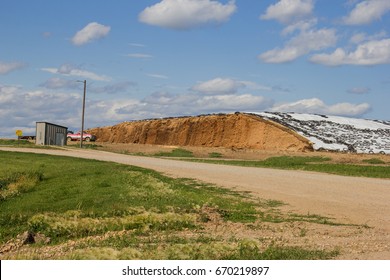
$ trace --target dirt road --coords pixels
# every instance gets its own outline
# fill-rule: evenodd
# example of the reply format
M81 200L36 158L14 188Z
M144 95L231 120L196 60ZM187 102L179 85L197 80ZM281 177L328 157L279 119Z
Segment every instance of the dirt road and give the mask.
M0 147L1 150L31 152L101 160L133 165L153 169L171 176L193 178L222 186L244 191L249 191L262 198L280 200L289 204L288 209L302 214L317 214L334 218L339 222L355 224L364 224L374 228L377 235L379 231L382 236L380 239L384 244L390 240L390 180L338 176L312 172L293 171L218 165L153 158L132 156L92 150L59 150L23 149ZM372 256L372 258L390 259L390 247L382 248L380 256Z

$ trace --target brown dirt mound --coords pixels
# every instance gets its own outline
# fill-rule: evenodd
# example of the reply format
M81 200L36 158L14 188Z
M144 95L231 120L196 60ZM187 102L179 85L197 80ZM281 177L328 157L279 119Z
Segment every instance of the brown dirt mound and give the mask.
M130 143L164 145L187 146L222 147L242 149L252 149L284 151L301 151L312 150L312 145L307 139L299 135L293 131L281 125L271 121L265 120L257 116L246 114L237 113L235 114L223 114L191 117L169 118L163 119L126 122L109 127L95 128L88 131L96 135L99 142L120 143Z

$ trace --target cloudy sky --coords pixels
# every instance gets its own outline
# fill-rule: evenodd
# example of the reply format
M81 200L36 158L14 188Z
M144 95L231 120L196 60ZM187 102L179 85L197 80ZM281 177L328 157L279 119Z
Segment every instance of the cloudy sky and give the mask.
M0 136L15 137L15 129L22 129L25 135L35 134L35 121L47 121L66 126L73 130L80 130L83 86L79 81L87 80L87 97L85 127L106 126L129 120L240 111L266 111L301 112L389 120L390 88L390 0L160 0L128 0L106 1L101 0L65 1L41 0L37 1L19 0L1 0L0 24Z

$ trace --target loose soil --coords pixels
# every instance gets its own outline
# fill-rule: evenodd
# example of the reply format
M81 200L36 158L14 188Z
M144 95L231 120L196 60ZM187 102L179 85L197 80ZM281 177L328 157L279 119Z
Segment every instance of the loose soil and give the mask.
M265 245L274 244L294 245L324 249L330 251L336 249L340 251L339 259L390 259L390 180L348 177L310 172L227 166L144 157L93 150L77 150L69 148L63 150L21 149L0 147L1 150L8 150L51 154L102 160L134 165L153 169L171 176L192 178L241 191L245 191L261 198L280 200L287 204L280 209L286 213L315 214L330 217L334 222L346 224L337 226L325 225L302 222L286 222L278 224L268 223L260 224L257 229L252 231L233 224L219 223L217 217L211 225L209 230L219 235L228 235L252 238L259 238L259 228ZM229 158L252 159L262 159L272 156L285 155L328 156L335 162L354 163L361 163L363 159L378 158L384 161L388 165L390 161L390 157L383 155L354 155L330 153L294 153L290 151L279 151L275 152L243 149L184 147L194 152L195 156L207 155L212 152L218 152ZM151 154L165 150L170 151L176 147L165 146L110 144L95 143L102 148L129 153Z

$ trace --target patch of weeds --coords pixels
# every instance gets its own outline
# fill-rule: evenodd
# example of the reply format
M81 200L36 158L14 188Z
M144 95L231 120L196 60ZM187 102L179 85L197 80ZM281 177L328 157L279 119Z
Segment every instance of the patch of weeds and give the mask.
M299 221L308 222L313 223L326 225L335 226L361 226L363 225L339 223L332 220L334 219L332 218L314 214L309 214L309 213L306 215L294 214L290 214L286 219L286 221L294 221L292 222Z
M209 152L209 157L212 158L222 158L222 154L217 152L211 152L210 154Z
M218 209L217 211L221 216L224 220L228 220L234 222L248 223L255 222L258 217L258 212L253 208L248 208L244 209L241 209L237 211L228 210L222 209Z
M386 163L382 160L377 158L370 158L372 159L367 159L363 160L364 163L373 164L384 164Z
M305 228L301 228L300 230L299 237L305 237L307 234L307 229Z
M25 225L26 225L29 218L27 215L12 213L11 214L1 215L0 216L0 246L2 243L2 241L4 241L10 238L10 237L14 237L18 234L22 232L26 231Z
M196 217L194 215L184 214L183 215L172 213L159 214L155 213L146 213L135 215L120 217L96 218L80 217L76 215L73 213L58 214L50 213L34 215L28 222L29 231L42 233L53 239L57 238L61 239L66 238L76 238L95 235L110 231L132 230L137 229L146 232L150 230L154 231L175 230L191 229L195 228Z
M104 146L96 144L88 143L83 142L83 148L88 149L96 149L101 148Z
M340 253L337 251L332 251L330 252L322 250L310 250L299 247L288 247L276 246L272 245L263 251L260 250L257 242L252 240L241 240L238 244L235 250L233 250L231 254L226 256L226 259L235 260L320 260L331 259L337 256Z
M118 255L118 251L117 250L113 248L97 247L94 247L90 248L85 248L76 250L68 255L67 258L71 259L80 260L112 260L117 259Z
M280 167L293 168L299 166L305 165L308 163L314 163L330 161L332 159L325 157L320 157L316 156L312 157L298 157L282 156L280 157L272 157L267 159L263 161L264 166L275 166Z
M270 200L264 200L260 201L260 205L264 208L275 208L280 207L286 205L286 203L282 202L283 201L268 199Z
M42 181L44 177L42 171L29 170L31 171L26 171L22 172L18 171L14 172L10 172L0 177L0 201L6 199L10 197L16 196L22 193L25 193L32 190L38 183L38 182Z
M143 152L141 152L131 153L127 151L124 151L126 152L122 152L129 155L140 156L147 156L147 154Z
M90 241L82 247L80 248L91 247L111 247L117 249L119 249L131 247L135 247L142 243L141 239L136 235L136 231L134 233L121 236L115 236L109 237L101 241L102 240L92 240Z
M154 155L154 156L161 157L194 157L193 152L184 149L178 148L176 149L175 149L170 152L162 152L155 154Z
M207 222L211 221L210 217L208 213L200 213L199 221L203 223L207 223Z
M235 255L230 256L231 259L236 259L255 260L260 259L261 257L260 248L259 250L257 242L249 240L243 240L239 242Z
M259 259L272 260L325 260L334 258L340 254L338 250L329 251L321 250L310 250L299 247L277 247L271 246L261 253Z
M226 255L230 254L231 250L234 250L234 245L229 243L221 242L213 242L205 244L199 243L175 244L168 244L163 246L163 250L160 254L160 258L172 260L203 260L212 259L210 260L224 259Z
M286 218L281 215L278 213L273 212L271 213L265 213L262 218L262 221L266 222L275 223L281 223L286 221Z
M303 215L297 214L292 213L291 215L290 213L288 220L291 221L299 221L310 222L320 224L332 224L329 218L322 216L308 213L307 215Z
M101 181L103 182L99 182L97 185L97 187L102 187L103 188L112 186L111 185L111 183L106 181Z

